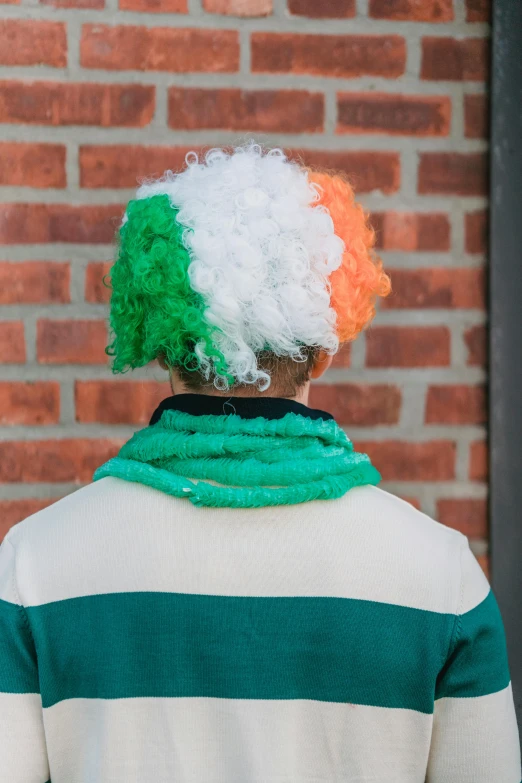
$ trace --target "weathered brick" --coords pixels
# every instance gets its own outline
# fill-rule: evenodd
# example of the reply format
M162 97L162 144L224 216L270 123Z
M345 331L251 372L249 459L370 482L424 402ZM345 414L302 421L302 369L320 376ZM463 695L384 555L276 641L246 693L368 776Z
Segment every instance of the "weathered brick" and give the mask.
M406 45L403 37L395 35L381 36L327 35L260 32L254 32L251 37L252 55L252 71L264 73L297 73L332 77L351 78L366 75L388 78L396 78L404 73L406 60Z
M485 367L487 363L487 354L488 350L487 341L487 331L485 326L481 325L475 325L464 332L464 339L468 350L467 361L467 366L476 366Z
M105 0L39 0L40 4L50 6L57 8L78 9L78 10L85 9L103 9L105 6Z
M373 18L400 21L425 22L438 23L452 21L454 17L453 8L453 0L408 0L370 0L369 11L369 16Z
M40 21L25 19L5 19L0 21L0 65L17 66L43 65L61 68L67 66L67 43L65 26L63 22Z
M388 269L387 271L391 278L392 286L392 294L381 302L381 309L435 308L440 309L454 308L471 309L485 309L485 277L483 269L462 268L398 269Z
M66 173L65 169L66 149L64 145L59 144L10 142L0 143L0 185L11 186L23 186L37 188L64 188L66 184Z
M487 503L486 499L459 498L457 499L450 498L446 499L440 499L437 504L437 518L443 524L459 531L471 539L479 539L487 537L488 530Z
M298 90L258 90L185 88L171 87L168 94L169 126L174 129L196 130L201 129L221 129L283 133L322 132L324 123L324 96L320 93L314 93Z
M18 262L0 261L0 304L66 303L70 301L70 263L44 261L36 261Z
M11 527L21 521L34 514L53 503L57 499L45 498L33 498L28 499L24 499L6 500L0 501L0 543Z
M180 29L175 27L153 28L126 25L114 26L95 24L85 24L82 29L80 48L81 66L88 68L101 68L115 70L146 70L180 72L221 72L230 73L239 70L239 39L237 31L204 29Z
M86 483L91 481L94 471L107 460L115 456L123 444L122 439L94 439L78 438L72 439L0 442L0 483Z
M470 480L484 482L488 480L489 470L489 457L487 443L484 441L478 441L471 444L470 449Z
M106 364L108 360L104 350L107 343L107 332L105 322L100 320L48 320L44 319L37 322L37 358L39 363L48 364Z
M368 441L355 443L355 449L369 455L373 464L381 473L384 481L447 481L455 478L455 468L456 446L454 442L447 440L420 442L391 441Z
M105 284L104 279L109 273L112 262L90 262L87 267L85 278L85 298L87 302L94 303L109 303L112 290Z
M131 188L136 187L140 178L162 175L166 169L177 170L183 168L185 164L185 156L193 147L144 146L140 145L81 145L79 150L80 186L86 188Z
M347 343L342 345L340 349L337 354L333 357L332 368L337 369L343 369L351 367L351 343Z
M355 16L356 12L356 0L288 0L288 9L291 15L303 16L311 18L351 18Z
M120 10L124 10L149 13L181 13L186 14L188 11L188 4L187 0L119 0L119 6Z
M418 96L382 93L338 93L338 114L337 133L373 133L389 135L445 136L449 134L451 115L451 100L445 96Z
M423 79L440 81L444 80L453 81L487 81L489 68L489 40L485 38L466 38L460 39L448 37L424 37L422 41L422 52L421 75Z
M318 384L312 384L310 391L310 403L312 407L328 411L333 414L337 422L342 425L362 426L390 425L399 423L401 404L401 393L398 387L388 385L348 384L343 383L334 385Z
M469 196L481 196L487 194L488 186L488 165L487 156L482 153L469 153L425 152L420 154L420 159L418 175L418 192L422 194L439 194Z
M454 385L433 385L428 388L426 406L426 415L425 420L426 424L455 424L462 425L481 424L485 423L487 418L486 401L486 391L484 386L471 386L462 384Z
M448 366L450 361L450 336L449 329L444 326L381 326L370 329L367 334L366 357L367 367L433 367Z
M148 125L153 117L155 106L155 87L135 84L115 84L2 81L0 85L0 122L58 126L67 125L92 125L104 127L116 126L125 127L142 127Z
M371 223L376 232L376 244L379 249L392 251L399 250L408 252L417 251L432 251L447 252L450 247L450 225L448 215L443 213L404 213L392 212L380 213L376 212L371 214Z
M23 321L2 321L0 324L0 364L12 364L25 363L26 359L26 353Z
M203 8L208 13L231 15L241 17L255 17L271 15L273 10L273 0L203 0Z
M123 207L119 205L97 206L75 206L67 204L54 204L17 203L13 204L0 204L0 244L24 244L61 242L70 243L109 243L113 240L115 232L123 214Z
M483 94L464 95L464 110L465 136L468 138L487 138L489 135L489 101L487 96Z
M488 213L484 210L479 210L465 215L465 248L467 253L474 254L486 254L488 249Z
M76 421L84 423L134 424L144 425L148 423L157 405L164 399L171 394L170 385L166 383L159 383L152 381L77 381L75 385L75 399Z
M401 183L400 158L397 152L367 151L330 151L297 149L292 151L291 155L306 165L315 168L344 172L349 177L357 193L366 193L374 191L380 191L386 195L397 191Z
M489 22L491 18L491 0L466 0L466 21L471 22Z
M484 310L486 306L486 287L485 270L468 268L456 269L440 269L436 268L424 270L388 270L392 278L392 287L395 281L396 287L389 298L382 303L382 308L420 307L476 309ZM474 333L475 327L469 331Z
M45 425L58 423L60 414L60 385L56 382L7 382L0 382L0 425Z

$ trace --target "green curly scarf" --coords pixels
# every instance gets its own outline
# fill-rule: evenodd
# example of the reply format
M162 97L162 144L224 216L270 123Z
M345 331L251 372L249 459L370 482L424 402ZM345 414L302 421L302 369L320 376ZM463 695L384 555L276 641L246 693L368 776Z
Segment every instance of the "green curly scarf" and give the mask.
M236 415L194 415L167 409L157 423L138 432L123 446L118 456L101 466L94 475L94 481L109 476L144 484L176 497L186 497L196 506L251 508L302 503L310 500L338 498L355 486L377 484L381 477L366 455L354 451L352 443L334 420L315 420L291 412L280 419L272 420L262 418L244 419Z

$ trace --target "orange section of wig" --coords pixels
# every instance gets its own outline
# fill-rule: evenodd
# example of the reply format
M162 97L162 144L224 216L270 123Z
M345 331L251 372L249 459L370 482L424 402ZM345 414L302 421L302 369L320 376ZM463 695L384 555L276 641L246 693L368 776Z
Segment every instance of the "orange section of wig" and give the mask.
M377 296L384 297L390 293L391 287L389 277L384 273L380 259L374 253L375 233L368 223L363 208L355 200L352 187L342 176L313 171L309 171L310 181L318 186L319 198L318 203L327 208L333 220L335 232L346 244L341 265L330 277L331 289L331 304L337 315L337 333L341 343L354 340L364 327L370 323L375 314L375 304Z

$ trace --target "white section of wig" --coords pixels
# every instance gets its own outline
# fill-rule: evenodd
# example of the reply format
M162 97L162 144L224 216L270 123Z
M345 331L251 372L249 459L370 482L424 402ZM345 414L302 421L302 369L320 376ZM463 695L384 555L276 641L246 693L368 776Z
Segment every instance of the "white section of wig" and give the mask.
M262 390L270 385L270 377L258 368L256 354L264 350L299 361L304 359L301 346L317 346L332 354L337 350L336 315L330 304L329 276L341 263L345 243L335 235L332 220L327 210L318 204L318 193L304 169L289 160L280 148L264 152L259 145L252 142L229 153L221 149L211 149L200 162L196 153L187 154L187 168L180 173L167 172L160 180L143 184L137 192L138 199L160 194L167 194L172 206L180 210L176 218L185 229L183 239L191 259L188 271L193 289L201 294L206 305L204 316L208 324L216 327L214 344L225 358L231 375L240 383L255 384ZM195 347L206 378L214 373L214 366L202 343ZM215 383L218 388L227 389L227 378L216 376Z

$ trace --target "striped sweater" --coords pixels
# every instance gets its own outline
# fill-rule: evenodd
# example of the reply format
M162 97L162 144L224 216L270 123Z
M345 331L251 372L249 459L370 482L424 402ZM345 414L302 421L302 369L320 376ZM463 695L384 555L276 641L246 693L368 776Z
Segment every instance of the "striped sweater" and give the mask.
M338 500L256 509L200 508L142 485L105 477L13 527L0 549L0 780L9 783L210 783L424 783L521 783L520 752L501 619L492 593L463 536L436 523L402 501L374 487L357 487Z

